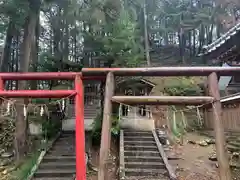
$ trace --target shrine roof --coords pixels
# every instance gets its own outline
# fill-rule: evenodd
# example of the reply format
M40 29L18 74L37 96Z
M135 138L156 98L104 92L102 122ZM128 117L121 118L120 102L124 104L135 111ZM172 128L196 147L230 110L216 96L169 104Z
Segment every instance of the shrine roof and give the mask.
M218 50L227 44L229 45L218 53L220 54L224 52L222 51L227 51L234 47L235 42L236 44L235 37L239 34L240 30L240 23L238 23L228 31L219 38L210 44L204 47L203 46L203 51L197 56L202 56L211 54Z

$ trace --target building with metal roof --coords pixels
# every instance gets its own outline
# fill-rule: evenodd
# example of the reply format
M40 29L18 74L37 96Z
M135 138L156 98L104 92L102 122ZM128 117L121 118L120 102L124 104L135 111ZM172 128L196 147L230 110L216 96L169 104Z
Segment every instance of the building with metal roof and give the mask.
M240 23L238 23L228 31L219 38L210 44L204 47L202 51L199 55L203 58L206 63L210 65L221 65L224 63L226 63L231 66L236 66L240 65Z

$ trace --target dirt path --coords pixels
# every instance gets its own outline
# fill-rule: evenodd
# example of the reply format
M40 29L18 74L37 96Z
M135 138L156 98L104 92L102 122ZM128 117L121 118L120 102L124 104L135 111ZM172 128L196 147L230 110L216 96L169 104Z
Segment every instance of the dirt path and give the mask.
M109 179L113 180L117 180L118 178L118 149L114 142L112 142L111 145L111 154L109 158L108 175ZM91 149L91 162L94 166L94 168L97 168L99 163L99 148L95 148ZM87 180L97 180L97 172L93 171L89 169L88 172L87 176Z
M172 151L169 153L170 157L178 157L182 159L174 160L170 160L170 162L175 168L176 166L176 171L179 177L179 179L184 180L218 180L217 173L216 163L212 162L213 161L208 160L209 154L215 149L214 145L210 145L206 147L202 147L197 144L190 144L189 145L188 140L190 140L195 142L203 140L207 137L199 136L201 135L191 134L190 133L185 136L184 140L184 144L183 146L179 146L179 145L171 148Z

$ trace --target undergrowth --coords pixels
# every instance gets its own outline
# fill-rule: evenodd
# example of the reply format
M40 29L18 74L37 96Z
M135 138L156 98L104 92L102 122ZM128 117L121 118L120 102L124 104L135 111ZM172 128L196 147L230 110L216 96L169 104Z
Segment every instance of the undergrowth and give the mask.
M205 79L201 77L162 77L158 78L152 78L156 85L153 89L151 93L151 95L159 95L180 96L200 96L204 94L204 89L203 87ZM201 118L198 116L201 116L201 112L197 111L197 109L192 106L188 106L182 105L183 106L178 106L172 105L174 106L164 106L166 111L168 112L167 117L168 125L170 125L169 129L171 130L171 134L172 138L178 141L182 141L182 138L187 131L192 131L193 129L197 129L201 128L202 124L201 123ZM185 110L190 108L194 108L191 110L185 111Z
M96 117L92 125L92 132L91 136L93 145L98 146L100 145L101 141L101 135L102 125L103 117L102 113L99 113ZM111 120L112 121L111 134L112 136L117 137L119 136L120 129L119 120L118 116L116 116L112 115Z
M10 180L26 180L30 174L33 166L35 165L37 161L40 154L40 151L36 151L38 152L33 153L25 158L23 162L24 163L22 163L18 165L17 164L17 169L11 173L11 178L8 180L12 179Z

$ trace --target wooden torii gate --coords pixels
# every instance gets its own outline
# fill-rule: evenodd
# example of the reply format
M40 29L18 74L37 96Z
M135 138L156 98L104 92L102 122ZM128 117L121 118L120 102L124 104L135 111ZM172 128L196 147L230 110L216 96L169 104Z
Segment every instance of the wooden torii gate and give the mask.
M100 155L100 162L98 176L98 180L108 180L107 164L110 151L110 147L111 135L110 131L111 129L111 122L112 104L114 101L127 104L136 105L144 104L149 105L174 105L178 104L187 105L193 105L212 104L214 111L213 110L215 136L216 140L216 145L217 157L219 164L219 176L221 180L231 180L231 174L229 165L228 161L226 145L223 126L222 123L222 109L220 99L220 95L218 85L218 79L217 75L224 76L229 76L237 74L240 74L240 68L238 67L228 68L230 67L155 67L151 68L87 68L82 71L84 75L89 75L100 76L107 75L106 79L105 96L102 130L101 142ZM153 96L155 97L147 96L114 96L114 76L208 76L208 84L209 96L194 96L190 97L168 96Z

